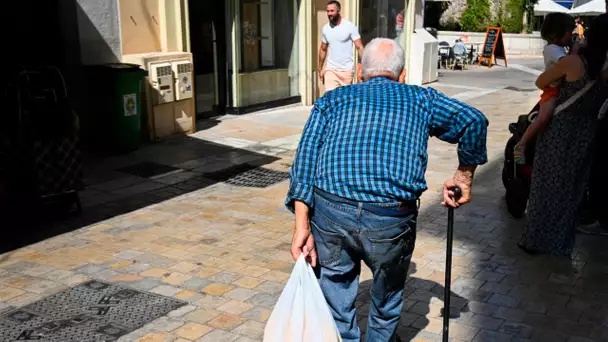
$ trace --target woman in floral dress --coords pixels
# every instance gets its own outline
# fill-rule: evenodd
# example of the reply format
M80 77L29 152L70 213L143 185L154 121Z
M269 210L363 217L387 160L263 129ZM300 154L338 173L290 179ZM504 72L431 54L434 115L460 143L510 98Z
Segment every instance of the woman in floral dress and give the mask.
M558 107L591 82L596 82L589 90L562 111L556 111L545 131L539 136L536 147L527 217L524 232L518 245L527 252L570 256L573 250L579 205L583 198L585 187L588 181L592 158L598 113L608 97L608 72L604 69L608 50L608 16L604 14L595 18L586 34L586 43L579 52L565 57L539 76L536 85L541 89L555 80L564 79L557 102Z

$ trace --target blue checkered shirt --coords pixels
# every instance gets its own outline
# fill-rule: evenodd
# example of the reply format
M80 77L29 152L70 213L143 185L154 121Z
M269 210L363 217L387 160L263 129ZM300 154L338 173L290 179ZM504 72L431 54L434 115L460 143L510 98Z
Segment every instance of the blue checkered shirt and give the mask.
M293 211L295 200L302 201L312 208L314 188L348 199L361 202L390 203L417 199L427 188L425 177L427 162L427 148L429 137L433 136L450 143L459 143L457 152L460 165L480 165L487 162L486 139L488 122L486 117L477 109L442 94L433 89L401 84L386 78L374 78L366 82L341 87L327 93L315 103L304 129L290 174L291 180L286 202L287 207Z

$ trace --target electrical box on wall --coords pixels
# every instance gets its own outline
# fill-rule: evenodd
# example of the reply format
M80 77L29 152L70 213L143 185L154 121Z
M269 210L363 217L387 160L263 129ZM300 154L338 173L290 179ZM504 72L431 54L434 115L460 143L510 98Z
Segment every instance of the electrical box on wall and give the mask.
M150 140L161 140L177 134L182 135L196 132L196 120L194 72L191 53L176 51L172 52L155 52L139 54L123 55L122 62L142 65L148 72L144 96L147 114L147 129Z
M165 62L161 63L150 63L150 80L152 87L155 91L155 96L153 96L153 100L154 104L161 104L175 101L175 97L172 64L169 62Z
M176 100L189 99L193 97L193 70L192 63L188 60L183 60L179 61L172 61L172 69L175 76L175 80Z

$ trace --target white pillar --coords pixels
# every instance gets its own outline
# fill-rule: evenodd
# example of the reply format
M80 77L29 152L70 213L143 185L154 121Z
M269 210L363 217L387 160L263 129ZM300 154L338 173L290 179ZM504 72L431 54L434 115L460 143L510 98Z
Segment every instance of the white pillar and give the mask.
M299 61L299 87L303 105L313 105L313 93L317 90L313 88L314 57L316 57L316 46L313 45L313 38L316 34L316 23L313 23L313 18L314 2L311 0L300 0L300 5L298 12L298 38L300 58Z
M191 52L190 30L189 11L188 0L182 0L181 5L183 9L183 15L181 19L182 25L183 36L182 38L184 51L192 53Z
M416 0L406 0L405 5L404 32L402 44L405 50L405 67L407 72L406 75L406 83L409 83L410 67L411 63L411 57L412 53L411 49L413 34L415 26L415 10Z
M230 30L229 34L231 51L230 55L232 59L231 63L232 75L231 73L232 93L232 108L240 107L241 98L240 97L239 74L241 60L240 26L240 4L239 0L232 0L227 3L229 6Z

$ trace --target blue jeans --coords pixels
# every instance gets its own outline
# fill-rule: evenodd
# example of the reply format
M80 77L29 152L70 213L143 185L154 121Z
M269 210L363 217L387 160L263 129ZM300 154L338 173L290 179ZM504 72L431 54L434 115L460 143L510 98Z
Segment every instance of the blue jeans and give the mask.
M373 282L370 290L371 300L366 338L368 342L393 342L396 338L396 333L403 304L403 296L407 272L415 245L417 209L416 204L405 207L394 204L377 204L354 202L316 190L314 199L315 205L311 218L311 225L318 255L319 282L344 342L360 342L361 334L357 325L355 304L357 295L362 261L370 268L373 274Z

